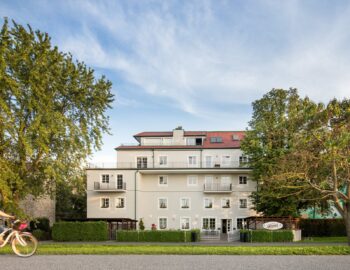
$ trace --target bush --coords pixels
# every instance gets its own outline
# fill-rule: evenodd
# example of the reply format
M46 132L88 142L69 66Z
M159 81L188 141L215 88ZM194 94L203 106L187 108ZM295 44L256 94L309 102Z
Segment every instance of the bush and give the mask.
M95 221L93 222L59 222L54 224L52 230L52 239L55 241L104 241L108 240L108 229L107 222L101 221Z
M50 233L39 229L35 229L37 230L33 230L32 233L37 240L41 241L50 240L51 236L50 238Z
M165 231L149 230L142 231L117 231L116 235L117 241L124 242L184 242L199 241L200 237L200 231L198 230L185 231L177 230L169 230Z
M300 227L302 231L302 237L320 237L341 236L346 236L346 228L344 223L342 219L302 219L300 222Z
M30 222L30 230L32 231L37 230L41 230L45 232L50 232L50 222L48 218L46 217L39 217L41 218L37 218L31 221Z
M264 230L241 230L240 233L241 233L241 237L240 237L242 242L292 242L293 240L293 232L290 230L278 230L274 231Z

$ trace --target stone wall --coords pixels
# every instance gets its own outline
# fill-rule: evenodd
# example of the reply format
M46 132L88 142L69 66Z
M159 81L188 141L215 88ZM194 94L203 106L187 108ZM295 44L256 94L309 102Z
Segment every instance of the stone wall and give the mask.
M32 218L45 217L49 218L51 226L55 221L55 200L50 198L50 196L42 196L38 198L34 198L32 195L28 195L24 200L20 202L20 206L26 214L30 216Z

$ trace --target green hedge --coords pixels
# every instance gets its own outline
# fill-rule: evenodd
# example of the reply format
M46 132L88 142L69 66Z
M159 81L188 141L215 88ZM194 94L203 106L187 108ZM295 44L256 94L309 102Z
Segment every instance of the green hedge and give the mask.
M33 229L32 233L36 238L37 240L41 241L45 240L49 240L51 239L50 234L50 232L48 232L38 229L34 230Z
M41 217L34 219L30 221L30 230L32 231L37 230L41 230L45 232L50 232L50 222L48 218L46 217Z
M300 227L302 231L302 237L320 237L327 236L325 237L334 236L346 236L346 228L343 219L302 219L300 222Z
M54 224L52 230L52 239L55 241L104 241L108 240L108 227L106 222L102 221L95 221L93 222L59 222Z
M242 230L240 231L241 235L241 241L244 242L292 242L293 240L293 232L290 230L278 230L274 231L264 230Z
M185 231L177 230L166 230L162 231L158 230L152 231L154 230L146 230L142 231L138 230L139 231L116 231L116 240L122 242L183 242L200 241L200 231L198 230Z

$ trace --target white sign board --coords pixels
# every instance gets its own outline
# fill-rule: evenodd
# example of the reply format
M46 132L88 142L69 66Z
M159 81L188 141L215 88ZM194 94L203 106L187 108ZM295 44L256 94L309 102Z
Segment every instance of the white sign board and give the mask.
M270 222L268 222L263 224L263 228L269 230L278 230L283 228L283 224L278 222L272 221Z

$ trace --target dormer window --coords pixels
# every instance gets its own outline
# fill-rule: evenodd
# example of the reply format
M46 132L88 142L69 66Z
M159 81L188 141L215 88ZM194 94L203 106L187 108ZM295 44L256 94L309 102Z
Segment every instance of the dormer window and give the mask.
M223 142L222 137L211 137L210 140L211 143L222 143Z
M198 138L193 137L185 139L187 140L187 145L194 145L198 146L202 145L203 139L204 138Z
M239 141L240 140L238 135L237 134L233 134L232 139L234 141Z

